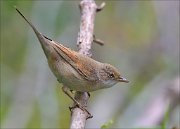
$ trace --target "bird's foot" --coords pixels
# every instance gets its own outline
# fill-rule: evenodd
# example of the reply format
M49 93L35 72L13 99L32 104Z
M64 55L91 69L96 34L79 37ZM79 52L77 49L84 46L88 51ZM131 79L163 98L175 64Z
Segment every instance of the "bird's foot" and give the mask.
M80 103L76 103L76 105L74 106L69 107L69 108L72 113L72 110L76 108L80 108L81 110L86 112L88 115L86 119L88 119L93 118L93 117L90 112L85 108L87 107L83 107Z
M82 106L74 97L73 99L72 95L68 92L68 88L63 86L62 89L62 90L66 95L70 97L70 99L72 99L74 101L75 105L76 106L70 107L69 108L72 113L72 109L77 108L79 108L83 111L87 112L88 115L86 119L92 118L93 117L90 113L85 107L86 106ZM88 92L86 93L89 95L90 95Z

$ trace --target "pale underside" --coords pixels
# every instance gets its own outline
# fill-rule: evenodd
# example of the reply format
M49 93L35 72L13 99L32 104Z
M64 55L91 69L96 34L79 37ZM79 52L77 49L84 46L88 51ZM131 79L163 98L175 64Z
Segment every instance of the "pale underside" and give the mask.
M81 76L71 65L70 66L67 62L63 61L60 60L60 61L53 62L57 64L56 65L52 65L52 63L49 63L49 65L52 71L54 71L54 75L55 75L59 82L63 84L63 86L65 86L72 90L79 91L84 91L88 92L93 91L104 88L107 88L111 86L105 84L98 78L94 80L88 80L84 78L82 78L82 74ZM58 67L53 67L56 66Z

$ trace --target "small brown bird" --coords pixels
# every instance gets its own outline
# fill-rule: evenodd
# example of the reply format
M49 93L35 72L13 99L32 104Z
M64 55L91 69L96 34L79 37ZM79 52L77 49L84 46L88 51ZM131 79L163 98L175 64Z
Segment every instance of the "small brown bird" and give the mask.
M76 91L88 92L95 91L100 89L112 87L114 85L119 82L127 82L129 81L124 78L123 78L117 68L109 64L103 63L101 63L90 58L89 57L72 50L50 39L43 35L36 29L32 23L28 21L22 13L16 8L17 12L21 15L32 28L34 31L40 43L47 58L49 66L51 70L56 77L60 83L63 83L63 91L72 99L78 103L78 102L68 94L67 93L65 89L69 88L68 89Z

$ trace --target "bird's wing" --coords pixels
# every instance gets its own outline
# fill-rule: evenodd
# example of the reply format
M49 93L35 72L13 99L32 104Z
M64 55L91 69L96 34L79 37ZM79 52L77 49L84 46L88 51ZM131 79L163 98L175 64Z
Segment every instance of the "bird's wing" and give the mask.
M97 81L98 79L97 75L97 71L95 67L95 65L98 65L96 61L90 58L85 56L85 55L80 54L75 51L71 50L71 49L66 47L61 44L54 42L53 41L54 46L53 46L55 50L59 55L60 56L69 64L83 77L84 77L84 79L92 81Z

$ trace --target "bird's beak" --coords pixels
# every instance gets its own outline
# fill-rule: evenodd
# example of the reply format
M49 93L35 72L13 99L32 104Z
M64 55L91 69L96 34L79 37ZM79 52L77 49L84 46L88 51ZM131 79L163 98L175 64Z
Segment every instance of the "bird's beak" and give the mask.
M123 82L124 82L128 83L129 81L123 77L119 77L118 81Z

